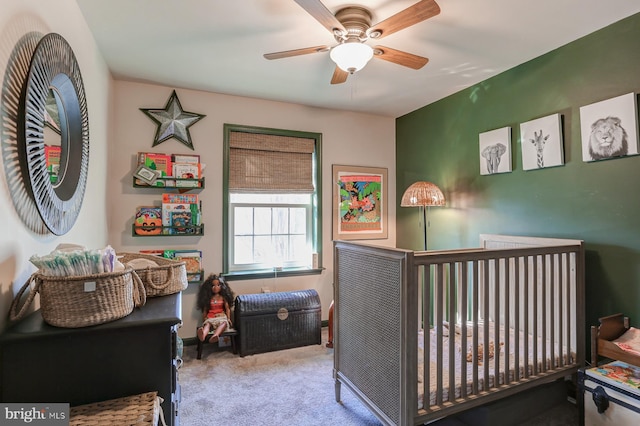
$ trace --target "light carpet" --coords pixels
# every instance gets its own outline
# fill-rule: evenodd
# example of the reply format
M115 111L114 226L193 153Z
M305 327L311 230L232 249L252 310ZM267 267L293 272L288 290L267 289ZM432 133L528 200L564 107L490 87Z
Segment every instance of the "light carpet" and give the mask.
M341 393L342 403L335 402L333 373L333 349L326 348L327 330L325 326L322 331L322 345L315 345L241 357L228 350L220 350L211 345L204 345L202 360L196 360L196 345L184 346L183 364L179 371L179 379L182 393L180 407L180 426L242 426L247 425L276 426L326 426L331 425L378 426L382 423L343 385ZM578 424L577 407L565 402L541 413L525 422L515 422L520 426L565 426ZM454 417L436 422L438 426L478 425L476 421L466 422ZM467 417L476 417L472 411L467 413Z
M355 425L360 426L381 424L374 415L343 386L341 393L342 404L335 401L334 380L332 376L333 360L333 349L326 348L327 330L323 328L322 345L315 345L241 357L228 350L217 350L211 345L204 345L202 360L196 360L196 345L185 346L183 352L183 364L179 371L179 381L181 386L180 425L186 426L303 425Z

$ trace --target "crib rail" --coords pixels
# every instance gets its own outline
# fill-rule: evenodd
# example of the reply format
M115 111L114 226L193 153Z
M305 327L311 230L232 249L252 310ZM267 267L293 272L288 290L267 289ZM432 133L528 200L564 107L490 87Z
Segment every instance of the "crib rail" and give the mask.
M582 246L572 246L489 249L465 252L420 253L415 255L414 262L424 283L421 300L422 306L420 321L425 327L420 346L434 349L424 351L422 384L423 406L420 414L441 413L457 401L469 401L500 392L501 398L508 389L521 387L542 379L551 380L565 375L584 364L584 339L582 306L583 292L581 265Z
M571 373L584 364L584 253L581 241L563 240L559 245L551 246L552 239L539 240L545 246L536 246L536 240L507 237L507 241L483 248L464 250L417 252L341 241L334 243L334 376L336 380L336 399L340 400L340 385L345 385L386 424L403 425L423 423L486 403ZM422 359L418 359L419 347L424 347Z

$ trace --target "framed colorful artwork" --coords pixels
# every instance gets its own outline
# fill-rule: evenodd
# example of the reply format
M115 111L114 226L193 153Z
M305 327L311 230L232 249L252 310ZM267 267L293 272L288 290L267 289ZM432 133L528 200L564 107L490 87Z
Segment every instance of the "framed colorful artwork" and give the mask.
M387 220L387 168L379 168L355 166L333 165L333 240L383 239L388 237Z
M584 106L580 108L580 119L582 146L583 161L587 162L603 160L638 154L638 136L637 105L635 92Z
M511 148L511 127L505 127L500 129L484 132L479 134L480 161L480 171L481 175L485 175L510 172L512 171Z
M561 115L557 113L548 116L536 119L520 124L521 143L523 170L532 170L563 165L564 163Z

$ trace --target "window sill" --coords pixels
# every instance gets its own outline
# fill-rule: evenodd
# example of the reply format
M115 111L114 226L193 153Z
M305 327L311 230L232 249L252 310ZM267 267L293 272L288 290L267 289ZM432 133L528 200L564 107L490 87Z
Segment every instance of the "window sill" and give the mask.
M319 268L315 269L307 268L291 268L289 269L284 269L279 271L269 270L241 271L222 274L227 281L233 281L270 278L285 277L297 276L318 275L322 273L326 268Z

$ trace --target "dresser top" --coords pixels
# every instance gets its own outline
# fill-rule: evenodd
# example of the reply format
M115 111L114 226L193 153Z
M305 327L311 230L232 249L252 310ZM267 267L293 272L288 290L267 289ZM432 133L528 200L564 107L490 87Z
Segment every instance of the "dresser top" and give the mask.
M174 325L181 322L181 292L172 295L157 297L147 298L145 305L139 308L135 308L131 314L120 319L102 324L87 327L73 328L56 327L48 324L43 320L40 310L35 311L22 319L8 326L0 336L0 342L39 337L49 337L98 332L124 328L164 325Z

